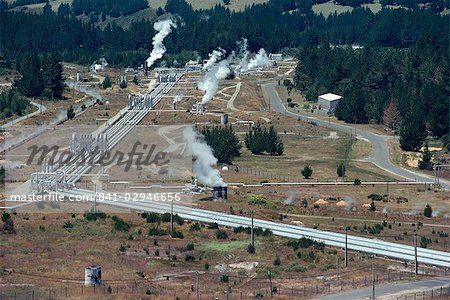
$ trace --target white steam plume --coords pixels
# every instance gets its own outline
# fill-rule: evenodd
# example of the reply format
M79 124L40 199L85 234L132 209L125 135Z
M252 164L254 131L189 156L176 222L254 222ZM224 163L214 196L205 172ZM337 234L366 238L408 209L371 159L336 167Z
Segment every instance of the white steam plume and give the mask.
M208 71L202 79L197 84L199 89L204 92L202 99L202 104L206 104L213 99L214 96L217 92L219 85L219 81L226 78L230 73L231 71L229 67L229 60L223 60L219 62L218 66Z
M166 19L168 20L163 20L159 21L154 24L154 29L158 32L153 38L153 49L147 61L147 67L151 67L155 61L161 58L166 51L166 47L164 46L163 41L167 35L171 33L172 29L177 27L175 23L170 19Z
M223 179L222 179L218 170L213 168L217 163L217 158L215 158L210 147L206 143L203 136L197 132L191 127L186 127L183 131L183 139L187 146L188 151L192 154L193 159L195 160L193 169L196 177L200 183L212 187L221 186L225 186Z
M346 210L352 211L355 210L355 200L352 198L348 196L344 196L345 206L346 204Z
M221 59L221 58L226 52L225 50L219 47L217 50L213 50L213 51L210 55L209 53L209 58L205 64L204 63L203 69L205 70L212 66L215 63Z
M239 53L242 54L242 58L236 68L240 70L247 70L248 68L248 57L250 53L248 50L248 41L246 38L242 38L242 40L237 42L237 44L239 48Z
M183 99L184 95L179 94L181 95L176 95L174 98L173 103L177 103L181 101Z
M268 56L266 52L263 48L261 48L254 58L251 59L248 64L246 72L257 68L264 68L272 66L272 62L270 61Z
M284 200L284 204L290 205L291 204L294 202L296 194L298 194L294 191L290 190L289 192L288 190L288 197Z
M196 60L191 60L186 63L186 65L190 65L197 64L200 62L201 58L197 53L196 58Z

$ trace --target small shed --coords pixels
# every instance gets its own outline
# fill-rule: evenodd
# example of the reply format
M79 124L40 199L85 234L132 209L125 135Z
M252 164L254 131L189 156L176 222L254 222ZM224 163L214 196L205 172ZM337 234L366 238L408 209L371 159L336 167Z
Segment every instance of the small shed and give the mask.
M318 103L321 110L332 113L334 112L339 102L342 98L342 96L330 93L325 94L321 95L318 98Z

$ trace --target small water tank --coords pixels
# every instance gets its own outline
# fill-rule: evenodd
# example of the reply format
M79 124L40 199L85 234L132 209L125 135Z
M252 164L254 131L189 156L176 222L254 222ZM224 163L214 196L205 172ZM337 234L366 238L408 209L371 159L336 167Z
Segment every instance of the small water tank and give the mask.
M101 266L90 266L85 269L85 286L91 286L101 284Z
M225 125L228 124L228 114L222 114L221 117L221 125Z

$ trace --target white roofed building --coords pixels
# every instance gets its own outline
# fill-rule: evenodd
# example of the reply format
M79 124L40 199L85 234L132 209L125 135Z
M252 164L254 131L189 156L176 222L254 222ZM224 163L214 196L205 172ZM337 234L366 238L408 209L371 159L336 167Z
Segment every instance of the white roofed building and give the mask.
M342 96L330 93L325 94L321 95L318 98L318 102L320 109L330 113L334 112L339 102L342 98Z

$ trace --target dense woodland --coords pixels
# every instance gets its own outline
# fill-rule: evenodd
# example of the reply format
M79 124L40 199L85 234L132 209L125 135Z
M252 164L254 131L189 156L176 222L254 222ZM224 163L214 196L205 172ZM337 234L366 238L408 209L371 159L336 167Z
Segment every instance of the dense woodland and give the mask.
M300 60L295 76L295 87L304 93L308 99L316 99L321 92L334 92L345 96L336 113L339 118L352 123L384 123L405 135L402 145L405 149L417 149L422 143L426 132L440 138L449 132L449 61L448 56L449 16L441 16L435 12L449 6L447 0L432 1L428 6L419 5L422 1L385 0L383 4L395 4L407 6L412 9L384 9L375 14L368 9L358 8L346 13L332 15L327 18L313 13L311 9L312 5L323 1L272 0L265 4L252 6L241 12L232 12L220 5L208 10L195 10L183 0L168 0L164 9L158 10L157 15L171 14L180 26L164 40L169 53L163 58L170 66L175 60L180 64L196 57L196 53L204 57L218 46L229 51L237 49L236 42L243 37L248 39L250 51L255 52L263 47L269 52L278 52L289 47ZM76 18L77 14L104 16L112 13L103 9L106 5L92 6L107 1L77 0L71 6L65 5L55 13L47 7L42 14L29 14L21 12L9 12L5 3L0 6L0 60L13 61L19 66L30 57L30 53L58 53L64 61L88 64L102 56L113 66L124 67L141 65L152 48L152 38L155 34L152 21L136 21L125 29L112 23L102 27L98 26L98 18ZM134 6L131 1L115 1L123 12ZM343 1L336 1L356 6L366 1ZM343 45L360 44L363 49L353 50Z

